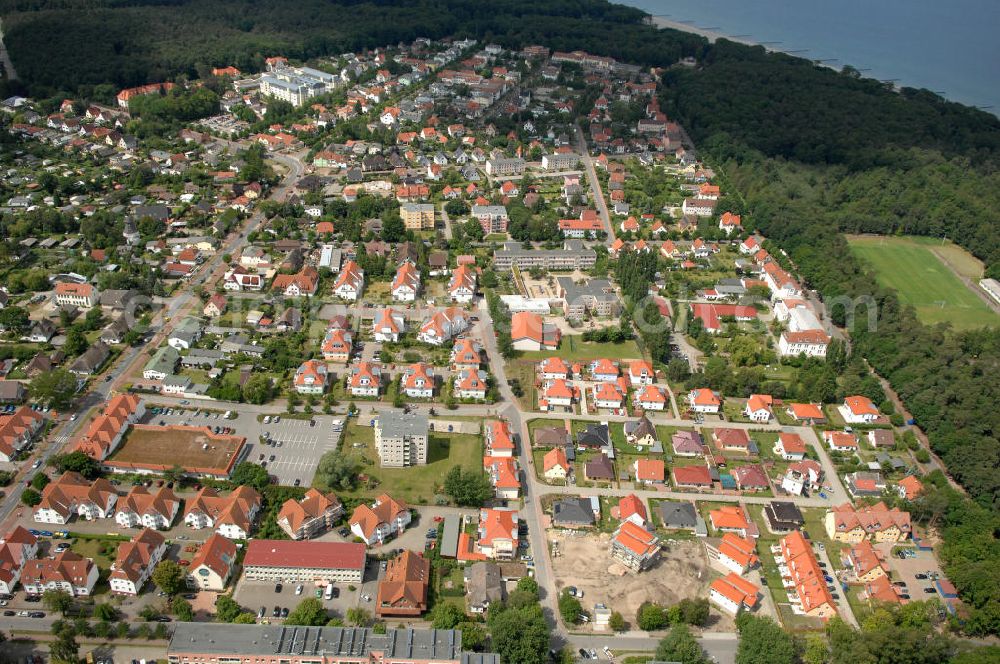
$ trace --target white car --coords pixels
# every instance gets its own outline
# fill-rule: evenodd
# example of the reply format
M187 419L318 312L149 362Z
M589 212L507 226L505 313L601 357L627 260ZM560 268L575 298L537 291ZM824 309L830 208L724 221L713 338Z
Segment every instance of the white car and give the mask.
M303 584L298 584L296 588L295 589L295 595L299 595L302 594L304 588Z
M267 415L265 417L264 415L263 422L265 424L270 424L271 422L271 416Z

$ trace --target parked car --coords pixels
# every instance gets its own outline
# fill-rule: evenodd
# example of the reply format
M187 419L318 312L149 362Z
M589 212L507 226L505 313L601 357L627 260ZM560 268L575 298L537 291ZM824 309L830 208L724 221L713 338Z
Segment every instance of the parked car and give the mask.
M281 593L283 588L282 582L281 584L280 582L275 584L274 588L274 592L277 593Z

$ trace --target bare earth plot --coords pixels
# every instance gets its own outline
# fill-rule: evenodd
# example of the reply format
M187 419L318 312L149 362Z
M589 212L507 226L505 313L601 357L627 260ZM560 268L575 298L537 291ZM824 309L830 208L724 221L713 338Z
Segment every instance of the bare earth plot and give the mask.
M955 245L928 238L869 236L849 236L848 240L853 252L873 267L880 284L898 291L900 300L914 307L921 321L930 324L949 322L956 331L1000 323L1000 318L974 290L977 267L975 259Z
M638 607L646 601L668 606L686 598L708 597L708 584L716 575L710 570L703 544L699 541L683 541L665 542L659 563L651 569L638 574L629 573L608 554L610 534L582 533L574 536L560 531L549 531L548 538L556 543L559 554L552 559L556 586L560 591L567 586L573 586L585 592L582 603L585 610L592 611L595 604L602 603L613 611L619 611L633 626ZM711 630L733 629L732 619L721 614L713 607Z

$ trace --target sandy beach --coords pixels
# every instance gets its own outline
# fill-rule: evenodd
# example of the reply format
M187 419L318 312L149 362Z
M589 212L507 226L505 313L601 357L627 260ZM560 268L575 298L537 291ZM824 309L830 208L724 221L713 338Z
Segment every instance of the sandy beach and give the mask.
M722 38L735 42L753 46L760 45L756 42L742 38L735 38L719 32L701 29L690 23L686 23L670 20L662 17L650 16L651 23L659 28L669 28L702 36L712 42ZM764 45L764 48L770 51L777 50Z

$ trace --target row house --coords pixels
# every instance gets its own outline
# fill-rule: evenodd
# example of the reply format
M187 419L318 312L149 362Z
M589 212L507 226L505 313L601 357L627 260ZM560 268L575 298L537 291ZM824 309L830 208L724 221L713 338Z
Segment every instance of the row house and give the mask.
M910 514L895 508L888 508L885 503L880 501L874 505L856 507L847 502L826 512L824 523L827 534L832 540L852 544L868 539L877 542L897 542L907 540L911 534Z
M805 615L826 620L837 615L837 609L824 577L825 573L820 567L810 544L800 531L794 531L780 540L778 545L772 549L780 572L789 597L793 602L793 607L800 608Z
M144 403L138 396L126 394L116 396L110 400L100 415L91 422L86 433L74 446L74 451L81 451L97 461L102 461L110 456L119 446L130 426L140 421L145 414L146 410Z
M63 591L75 597L91 595L99 577L99 570L92 560L82 557L69 549L53 556L28 560L24 565L21 573L20 582L28 595L41 595L48 591Z
M180 509L181 501L168 486L160 487L155 494L151 494L143 485L133 487L123 499L119 500L114 520L123 528L135 528L140 527L157 530L165 530L170 528Z
M23 450L30 446L34 439L44 427L44 419L42 415L26 406L21 406L15 412L5 416L0 416L0 461L10 463Z
M68 471L54 481L45 486L42 492L41 502L35 507L34 518L35 522L65 525L75 516L88 520L108 518L112 517L118 496L112 484L103 478L90 482L81 475L73 471Z

